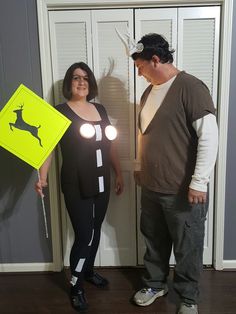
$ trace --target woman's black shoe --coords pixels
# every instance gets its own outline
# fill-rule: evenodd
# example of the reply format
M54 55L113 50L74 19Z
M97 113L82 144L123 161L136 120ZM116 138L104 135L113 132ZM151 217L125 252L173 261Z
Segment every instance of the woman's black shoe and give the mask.
M70 296L72 307L79 312L86 312L88 308L88 304L85 297L84 290L77 290L76 292L72 291Z
M94 272L92 276L88 277L85 278L85 280L91 283L97 287L103 288L107 286L108 286L109 282L107 279L99 275L98 273Z

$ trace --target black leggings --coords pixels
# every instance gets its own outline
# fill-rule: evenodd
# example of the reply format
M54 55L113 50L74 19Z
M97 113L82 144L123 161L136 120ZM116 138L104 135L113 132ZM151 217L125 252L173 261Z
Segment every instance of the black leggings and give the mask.
M83 288L84 277L88 277L92 275L93 271L94 263L100 240L101 226L105 216L108 204L110 192L109 191L103 192L92 198L85 199L81 199L78 190L75 186L70 185L63 189L65 202L68 213L70 217L74 232L74 241L70 255L70 263L71 275L76 279L72 284L79 288Z

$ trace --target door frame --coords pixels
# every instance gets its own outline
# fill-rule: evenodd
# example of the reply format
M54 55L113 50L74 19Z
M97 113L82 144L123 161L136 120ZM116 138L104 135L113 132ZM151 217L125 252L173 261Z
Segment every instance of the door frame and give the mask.
M100 9L105 8L109 9L114 8L157 7L168 7L173 6L178 7L182 6L221 5L222 10L220 51L221 61L219 71L218 105L219 145L218 158L216 164L215 189L215 202L214 233L213 238L214 240L213 265L216 270L222 270L225 266L223 253L224 251L224 228L225 206L225 195L226 173L228 121L229 96L230 80L231 50L232 34L233 8L233 0L222 0L218 1L214 0L203 1L203 0L178 1L168 0L164 1L152 0L146 1L142 0L105 0L101 1L97 0L86 0L82 1L76 0L37 0L37 6L40 52L43 98L50 103L53 104L52 78L50 52L50 48L48 20L48 11L52 10L73 9ZM60 271L62 267L62 252L60 243L61 235L61 229L59 224L60 218L58 209L60 206L59 195L55 187L57 183L56 166L52 165L49 175L50 189L50 204L52 233L53 255L53 271Z

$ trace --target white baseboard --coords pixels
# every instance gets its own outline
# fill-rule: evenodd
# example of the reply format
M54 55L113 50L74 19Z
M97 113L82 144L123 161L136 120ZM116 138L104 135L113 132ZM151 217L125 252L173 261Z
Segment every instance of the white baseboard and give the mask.
M236 269L236 260L224 260L223 263L223 269Z
M9 264L0 264L0 273L3 272L34 272L41 271L39 272L48 271L54 271L54 267L53 263L11 263Z

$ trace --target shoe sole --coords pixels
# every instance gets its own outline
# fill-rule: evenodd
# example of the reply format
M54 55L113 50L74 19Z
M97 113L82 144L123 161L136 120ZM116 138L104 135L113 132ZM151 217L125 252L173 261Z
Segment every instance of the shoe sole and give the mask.
M180 307L177 313L178 314L186 313L188 310L187 306L186 308L182 308L182 310ZM200 313L198 311L198 307L196 307L192 310L195 310L195 314L196 314Z
M162 290L156 294L150 299L146 302L144 303L140 303L136 300L134 298L134 303L139 306L147 306L151 304L158 298L164 296L168 293L168 290Z

